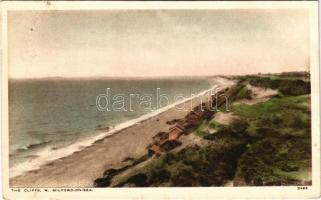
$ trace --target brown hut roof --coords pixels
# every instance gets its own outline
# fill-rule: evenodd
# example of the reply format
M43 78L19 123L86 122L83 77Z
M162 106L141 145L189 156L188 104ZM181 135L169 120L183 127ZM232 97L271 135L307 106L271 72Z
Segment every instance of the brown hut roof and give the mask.
M161 152L161 148L160 147L156 145L152 145L150 149L148 149L154 152L154 153L159 155Z
M183 125L182 127L182 125L177 123L176 125L175 123L175 126L169 128L170 131L174 129L177 129L181 131L182 132L184 132L185 129Z
M168 140L177 140L183 132L181 129L174 127L174 128L170 130Z

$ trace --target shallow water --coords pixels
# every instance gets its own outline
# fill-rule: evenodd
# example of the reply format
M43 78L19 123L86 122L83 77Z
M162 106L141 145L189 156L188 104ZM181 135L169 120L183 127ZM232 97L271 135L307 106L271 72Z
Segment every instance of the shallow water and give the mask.
M128 101L130 94L147 95L151 95L152 99L151 106L153 110L167 105L166 100L162 101L157 101L157 96L166 94L170 104L174 103L177 99L173 98L179 94L187 98L193 94L197 94L209 88L208 82L204 79L178 79L122 80L108 80L104 79L94 80L78 80L71 79L67 80L13 80L9 81L9 127L10 169L19 169L19 166L27 162L31 162L40 156L50 151L62 151L78 143L81 143L88 138L88 140L108 130L118 124L132 120L151 112L152 111L146 104L142 107L139 98L132 98L130 105ZM96 105L97 96L100 94L106 94L109 87L108 99L118 94L125 97L125 108L127 111L122 110L118 111L113 109L113 100L108 104L110 111L103 111L98 109ZM13 173L18 176L19 172L16 171Z

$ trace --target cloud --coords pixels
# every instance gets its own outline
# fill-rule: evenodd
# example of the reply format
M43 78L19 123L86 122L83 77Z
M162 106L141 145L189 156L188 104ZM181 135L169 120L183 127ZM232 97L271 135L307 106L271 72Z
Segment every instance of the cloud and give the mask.
M15 11L9 12L9 46L10 50L9 59L9 76L16 78L57 76L70 77L116 76L157 76L237 74L264 72L275 72L308 69L307 65L309 58L309 39L308 12L303 9L284 9L282 10L141 10L119 11Z

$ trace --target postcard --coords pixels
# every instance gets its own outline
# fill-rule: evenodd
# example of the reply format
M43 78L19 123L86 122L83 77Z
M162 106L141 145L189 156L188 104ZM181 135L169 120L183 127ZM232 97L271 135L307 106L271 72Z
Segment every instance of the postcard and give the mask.
M211 2L193 1L166 2L118 1L103 2L99 1L51 1L25 2L12 1L1 3L2 87L2 132L3 194L6 199L181 199L314 198L320 196L320 101L318 1L215 1Z

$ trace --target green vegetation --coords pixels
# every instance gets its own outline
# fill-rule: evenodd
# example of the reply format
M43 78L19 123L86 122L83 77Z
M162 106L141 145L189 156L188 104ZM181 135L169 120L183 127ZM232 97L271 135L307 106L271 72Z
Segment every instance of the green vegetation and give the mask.
M237 176L244 178L247 184L260 185L268 185L297 184L304 177L307 179L311 157L311 124L309 104L310 98L307 94L303 96L295 96L279 98L273 98L266 102L250 106L243 104L234 105L232 109L240 118L244 122L249 124L245 132L251 140L245 153L240 157L238 166L239 168Z
M300 79L292 77L282 77L279 76L265 77L249 76L245 76L240 78L241 81L246 81L251 85L265 88L278 89L280 93L286 96L292 96L308 94L310 93L310 83L311 82Z
M209 126L209 121L205 120L198 126L198 127L195 131L196 134L201 137L205 137L206 135L210 134L208 130L207 129Z
M310 111L309 106L310 98L307 94L302 96L297 96L278 98L279 97L273 98L266 102L254 105L250 105L242 104L232 105L231 110L237 115L244 121L250 124L247 130L248 134L253 137L262 137L267 136L264 134L271 134L276 133L283 135L291 135L295 136L304 135L311 132L310 127Z
M153 186L178 186L182 187L193 186L219 186L223 184L228 180L231 180L234 176L234 172L236 168L236 158L240 156L245 146L242 142L235 140L227 143L225 142L217 142L203 148L196 146L185 149L177 153L168 153L156 159L144 168L139 174L146 179L133 182L135 181L128 179L125 184L130 184L134 183L137 187L138 185Z
M230 180L234 180L236 185L295 185L310 184L311 158L311 136L310 83L299 78L295 78L296 73L276 76L262 77L247 76L239 78L240 82L233 90L231 100L235 101L241 99L247 99L251 97L251 91L247 89L246 84L279 90L280 94L265 102L249 105L237 103L232 104L231 111L240 118L229 125L222 125L212 120L208 121L204 120L195 130L196 135L209 142L208 146L196 146L185 148L178 152L170 152L154 159L142 169L129 177L125 177L119 186L129 185L142 186L221 186Z
M252 98L252 94L251 90L250 90L243 84L241 84L242 87L240 88L238 93L236 94L235 99L235 100L242 99L250 99Z
M200 137L205 138L210 137L210 135L212 135L216 134L220 130L226 127L226 125L221 124L213 120L209 121L208 120L204 120L198 127L194 132L194 133Z

